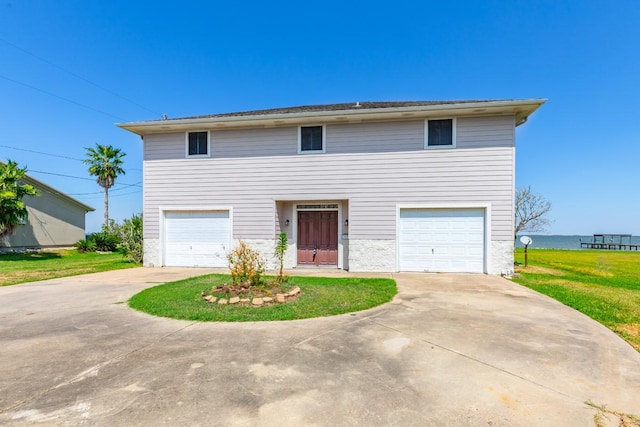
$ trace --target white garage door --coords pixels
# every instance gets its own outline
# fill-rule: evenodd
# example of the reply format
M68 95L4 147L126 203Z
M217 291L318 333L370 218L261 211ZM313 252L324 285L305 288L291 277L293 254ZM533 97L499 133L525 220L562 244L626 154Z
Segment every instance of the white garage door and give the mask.
M165 215L165 230L164 249L165 253L164 266L173 266L225 267L228 265L226 257L227 252L230 248L230 217L228 211L167 211Z
M457 272L473 272L480 273L484 272L484 209L401 209L399 223L399 267L400 271Z

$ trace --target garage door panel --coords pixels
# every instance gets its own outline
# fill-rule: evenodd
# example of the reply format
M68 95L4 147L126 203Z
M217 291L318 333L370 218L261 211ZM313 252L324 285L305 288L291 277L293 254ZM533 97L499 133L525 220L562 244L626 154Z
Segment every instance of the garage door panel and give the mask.
M165 213L165 237L164 246L165 255L164 266L170 266L227 267L226 255L230 247L230 216L228 211L173 211Z
M399 250L400 270L405 271L471 272L484 272L484 209L401 209L399 222Z

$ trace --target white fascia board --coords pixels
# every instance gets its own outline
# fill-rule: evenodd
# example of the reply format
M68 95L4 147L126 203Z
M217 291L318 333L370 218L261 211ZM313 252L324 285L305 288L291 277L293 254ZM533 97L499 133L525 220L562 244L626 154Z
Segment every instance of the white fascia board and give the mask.
M547 99L522 99L514 100L454 103L384 108L317 111L236 116L190 118L121 123L115 124L119 127L140 135L147 133L182 131L204 126L213 129L223 129L245 127L273 127L287 125L305 124L318 121L342 123L365 121L411 119L416 119L446 115L473 115L514 114L517 118L517 124L521 123L540 106L544 103Z

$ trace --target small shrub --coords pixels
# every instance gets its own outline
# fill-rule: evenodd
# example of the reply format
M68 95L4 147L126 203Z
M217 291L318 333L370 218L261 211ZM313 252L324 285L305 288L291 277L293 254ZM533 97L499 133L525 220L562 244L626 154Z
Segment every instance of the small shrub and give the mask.
M279 264L279 271L277 279L277 283L284 283L285 279L283 272L284 257L288 246L288 242L287 233L282 232L278 235L278 239L277 239L274 253L277 260Z
M251 248L243 241L240 241L239 245L227 255L231 275L234 284L248 283L252 286L262 286L262 274L264 271L264 261L258 251Z
M96 251L96 244L92 241L88 239L83 239L85 240L80 240L74 243L74 247L76 248L79 253L94 252Z
M108 225L103 225L101 229L102 232L105 233L112 235L116 237L119 243L123 240L123 232L122 228L123 226L119 224L113 219L109 219Z
M93 233L87 238L96 245L96 250L104 252L112 252L116 250L119 242L117 236L103 231L99 232Z
M125 219L119 229L121 239L120 246L128 260L132 262L139 263L143 262L143 235L142 231L143 221L141 215L134 215L129 219Z

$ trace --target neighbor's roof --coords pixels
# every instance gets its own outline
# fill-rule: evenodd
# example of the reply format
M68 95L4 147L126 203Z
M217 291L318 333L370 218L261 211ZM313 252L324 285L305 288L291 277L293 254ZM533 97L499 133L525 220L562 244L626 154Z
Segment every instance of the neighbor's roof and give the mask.
M59 198L67 201L72 204L79 206L87 212L91 212L95 211L95 208L85 204L78 200L38 180L28 175L24 175L23 179L26 183L36 187L39 191L48 193L53 195Z
M516 125L522 124L547 99L512 99L508 100L470 100L359 102L303 106L236 112L136 122L120 123L116 125L137 134L190 130L206 127L222 129L246 127L269 127L313 123L346 123L385 120L420 119L433 117L460 116L502 115L511 114L516 116Z

